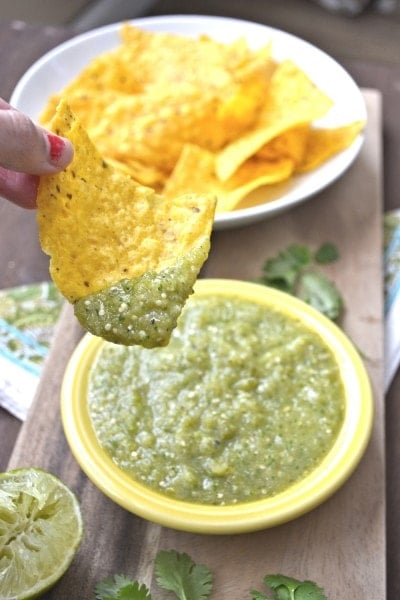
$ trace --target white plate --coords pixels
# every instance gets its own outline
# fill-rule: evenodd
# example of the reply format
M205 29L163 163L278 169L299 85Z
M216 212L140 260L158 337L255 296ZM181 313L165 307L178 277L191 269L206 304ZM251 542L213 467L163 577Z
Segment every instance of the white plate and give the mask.
M327 115L314 124L329 127L341 126L356 120L366 120L367 116L364 100L360 90L348 73L331 57L307 42L285 32L252 22L228 18L204 16L177 15L145 18L131 21L133 25L157 32L166 32L195 36L205 33L223 42L229 42L244 36L252 48L259 48L271 39L274 58L279 61L289 57L333 100L334 105ZM42 111L50 94L58 92L82 70L94 57L119 45L120 41L118 33L122 23L115 23L82 34L56 47L34 63L19 81L11 97L10 103L36 120ZM273 216L302 202L321 191L341 176L355 160L362 146L364 135L360 135L350 147L311 172L293 177L288 183L261 188L256 193L269 201L253 207L216 215L215 230L243 225Z

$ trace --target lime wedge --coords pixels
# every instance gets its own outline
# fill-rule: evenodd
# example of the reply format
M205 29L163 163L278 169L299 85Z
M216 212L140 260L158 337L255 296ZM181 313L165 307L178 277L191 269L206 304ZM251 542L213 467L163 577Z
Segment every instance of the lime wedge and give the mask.
M79 503L72 491L61 481L53 475L37 468L23 468L0 474L0 600L19 600L37 598L56 583L68 568L80 544L83 533L83 525Z

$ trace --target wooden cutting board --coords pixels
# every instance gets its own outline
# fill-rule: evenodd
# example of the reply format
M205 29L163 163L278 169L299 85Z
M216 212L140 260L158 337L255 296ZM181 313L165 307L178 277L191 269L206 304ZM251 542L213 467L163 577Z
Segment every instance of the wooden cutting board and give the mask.
M382 243L381 99L375 90L365 90L369 119L366 138L361 153L350 170L326 191L286 214L240 229L214 232L212 250L202 276L248 279L258 276L265 259L294 241L316 247L324 241L333 241L340 249L341 259L330 267L330 274L344 295L346 311L342 326L362 353L372 382L376 411L372 438L363 460L353 475L333 497L305 516L284 525L254 533L229 536L211 536L174 531L145 521L123 510L98 491L84 475L72 456L66 443L61 425L59 407L60 386L67 361L82 333L69 306L65 307L34 403L17 441L9 466L40 466L60 476L79 496L85 520L85 536L77 558L59 584L45 596L50 599L88 600L93 598L94 585L100 579L118 573L126 574L152 586L154 600L172 597L153 585L153 560L159 549L185 551L197 562L203 562L213 571L215 579L213 598L220 600L244 600L250 598L249 589L263 589L262 581L265 574L279 572L301 579L313 579L323 586L330 600L381 600L385 598L385 464L384 449Z

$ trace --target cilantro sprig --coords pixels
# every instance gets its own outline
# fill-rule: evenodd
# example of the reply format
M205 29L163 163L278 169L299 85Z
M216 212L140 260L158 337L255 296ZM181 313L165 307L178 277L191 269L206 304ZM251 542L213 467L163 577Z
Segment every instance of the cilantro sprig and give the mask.
M189 556L185 553L178 553L174 551L160 551L157 555L155 565L156 580L159 586L166 590L173 591L179 600L205 600L209 597L212 590L212 574L206 566L199 564L195 564Z
M321 245L314 253L308 246L299 244L292 244L275 256L266 260L262 268L262 274L256 281L265 285L273 287L290 294L297 296L333 320L337 320L340 316L343 306L343 298L334 283L327 278L325 274L320 271L319 266L334 262L339 258L339 253L335 245L329 242Z
M157 553L155 561L155 575L157 584L163 589L172 592L178 600L207 600L211 596L213 584L213 576L211 572L206 566L195 563L187 553L179 553L173 550L163 550ZM254 590L250 591L251 600L328 600L322 588L312 581L301 581L281 574L265 575L264 582L274 592L274 597L267 596L260 591ZM146 585L122 575L116 575L98 582L95 589L95 599L100 600L152 600L152 595Z
M157 584L165 590L173 592L178 600L207 600L211 594L213 577L211 572L206 566L194 563L187 553L180 553L172 551L161 551L157 554L155 562L155 571ZM150 591L145 585L121 575L116 575L112 578L108 578L101 581L96 585L95 594L96 600L153 600Z
M265 576L264 581L274 592L274 599L267 596L258 591L254 590L251 593L251 600L327 600L324 590L315 583L311 581L302 581L279 574L274 575L269 575Z
M101 581L96 585L95 592L95 596L97 600L151 600L151 596L147 586L122 575L116 575L112 578L108 578Z

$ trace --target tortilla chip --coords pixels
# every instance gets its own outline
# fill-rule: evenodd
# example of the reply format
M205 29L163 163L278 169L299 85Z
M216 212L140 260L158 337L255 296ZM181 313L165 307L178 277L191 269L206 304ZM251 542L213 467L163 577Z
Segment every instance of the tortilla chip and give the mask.
M114 168L123 172L131 176L136 182L136 183L145 185L146 187L150 187L157 191L161 191L167 179L167 174L160 170L134 160L119 161L108 156L105 161L114 167Z
M57 96L52 97L41 117L42 124L47 125L61 96L68 101L104 158L131 165L142 165L143 169L137 169L134 175L140 183L161 189L161 182L172 172L184 144L193 143L214 151L221 148L255 123L274 68L269 43L255 52L250 50L245 40L240 39L230 44L222 44L206 36L197 38L145 31L127 24L121 29L122 43L119 47L96 58ZM154 177L149 177L149 169L155 169Z
M141 277L153 273L153 284L161 273L175 281L182 307L189 294L202 264L207 257L215 207L215 198L211 195L190 194L169 200L155 193L152 189L139 185L127 174L115 169L103 159L71 111L66 101L61 101L52 124L52 131L70 139L75 147L74 160L62 173L41 178L38 194L38 219L41 245L44 251L51 256L50 271L53 279L63 295L73 304L90 297L89 308L95 294L107 291L108 297L113 294L112 288L123 282L138 280L127 292L127 284L122 285L120 292L129 296L134 311L136 299L132 297L142 285ZM107 333L107 313L101 324L103 328L95 333L109 339L113 332ZM185 269L185 286L176 269ZM154 298L157 302L157 291L153 290ZM128 303L126 298L119 305ZM114 322L119 315L113 315ZM129 343L129 339L120 343Z
M76 107L78 116L84 112L85 116L83 121L96 145L104 156L123 162L135 161L168 174L172 171L185 143L193 143L212 150L218 150L254 123L261 97L266 90L268 83L264 68L258 66L243 73L241 79L223 90L221 95L211 88L178 89L180 93L169 88L158 88L157 93L132 95L116 94L101 110L100 115L95 123L89 106L84 110L76 101L80 99L72 96L72 108ZM143 184L149 182L140 180Z
M264 185L276 183L286 180L292 175L294 166L291 159L285 158L274 161L267 161L256 158L251 158L244 163L229 180L222 182L215 176L215 166L216 158L214 154L197 146L191 145L186 145L176 166L164 189L164 194L172 199L175 195L186 193L191 189L200 190L200 193L215 193L217 197L217 213L224 212L231 210L250 192Z
M181 192L218 193L218 213L235 209L247 195L262 186L275 184L274 200L278 191L275 185L296 173L310 170L332 155L350 145L356 136L339 131L337 135L314 133L315 122L329 111L334 102L290 59L277 64L272 57L272 44L270 40L259 49L251 49L244 38L239 38L230 43L222 43L205 35L194 37L143 30L127 23L120 28L121 45L96 58L59 94L50 98L41 121L47 126L61 96L66 99L106 162L131 177L135 182L172 197ZM203 167L199 170L196 164L197 158ZM259 195L252 194L255 203Z
M240 38L230 43L222 43L206 35L193 37L163 32L156 33L137 28L127 23L121 29L122 44L121 49L130 54L130 66L138 75L143 89L152 95L161 90L170 89L178 91L210 91L217 92L229 88L232 83L239 82L240 76L255 62L264 64L264 69L271 56L271 46L267 44L256 52L250 49L245 39Z
M294 165L298 165L303 162L307 148L307 143L309 134L310 126L308 124L295 127L284 132L280 135L274 138L260 149L255 155L258 158L271 161L283 158L289 158L293 161Z
M310 129L308 137L306 149L303 159L296 167L296 172L301 173L314 169L333 156L347 148L351 145L363 129L365 125L365 121L359 121L341 127L328 129Z
M261 111L255 126L243 134L223 149L218 156L216 164L216 173L222 181L228 180L243 162L256 153L267 143L289 129L309 123L325 115L332 106L332 100L319 90L304 72L291 61L287 60L278 65L271 79L270 85Z

